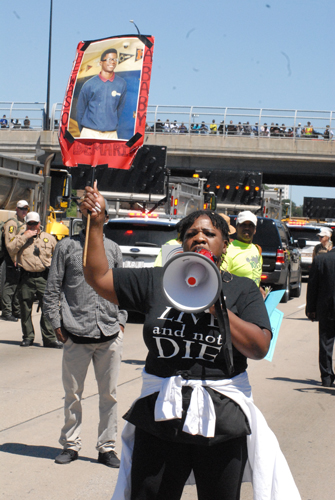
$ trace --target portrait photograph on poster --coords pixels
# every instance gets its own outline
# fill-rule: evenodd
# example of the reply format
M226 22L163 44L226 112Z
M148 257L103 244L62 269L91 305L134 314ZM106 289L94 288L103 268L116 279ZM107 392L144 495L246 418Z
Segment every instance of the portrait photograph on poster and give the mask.
M78 72L70 116L70 124L69 131L75 137L129 140L134 134L136 113L144 49L144 45L138 38L107 40L91 43L85 52Z
M126 167L120 165L120 159L132 156L143 143L151 73L153 49L153 37L126 35L79 43L68 84L62 110L59 138L65 166L76 166L80 164L104 164L116 168L127 168L128 163L126 159ZM111 163L112 157L117 160Z

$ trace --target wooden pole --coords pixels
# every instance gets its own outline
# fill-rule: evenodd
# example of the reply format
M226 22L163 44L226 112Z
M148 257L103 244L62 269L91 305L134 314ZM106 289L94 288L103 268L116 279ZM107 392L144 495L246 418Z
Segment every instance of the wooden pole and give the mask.
M84 248L83 261L83 266L86 267L87 254L88 244L89 235L90 227L90 222L91 214L92 213L88 212L87 219L86 231Z
M91 212L89 210L87 216L87 221L85 239L84 249L83 258L83 266L86 267L87 254L90 225ZM93 168L92 171L92 179L91 184L93 188L97 188L97 182L98 181L94 180L95 174L95 168Z

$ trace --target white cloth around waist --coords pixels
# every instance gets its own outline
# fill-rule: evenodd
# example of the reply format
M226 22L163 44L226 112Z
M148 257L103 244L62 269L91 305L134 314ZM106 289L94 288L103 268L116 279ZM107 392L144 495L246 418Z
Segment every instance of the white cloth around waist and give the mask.
M248 458L243 477L243 482L252 482L254 500L302 500L285 458L281 451L275 435L268 426L264 417L254 404L247 373L245 372L231 379L215 380L187 380L179 376L167 378L161 378L142 371L143 382L141 394L139 399L158 392L155 409L155 421L181 418L182 408L182 386L191 386L193 390L183 430L193 435L198 434L208 437L214 436L215 422L215 414L213 402L204 387L206 386L234 400L241 408L248 419L252 433L247 438ZM130 500L131 484L130 474L131 470L134 441L135 426L126 421L122 434L122 448L121 463L117 483L111 500Z

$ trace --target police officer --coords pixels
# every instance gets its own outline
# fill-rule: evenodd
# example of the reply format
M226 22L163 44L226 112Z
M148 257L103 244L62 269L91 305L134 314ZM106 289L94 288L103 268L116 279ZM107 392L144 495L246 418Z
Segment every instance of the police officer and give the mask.
M21 230L15 238L15 242L17 250L17 263L21 268L21 276L19 292L19 296L21 312L21 322L23 339L20 345L23 347L27 347L33 344L35 335L31 316L35 294L41 306L46 285L49 268L51 264L52 255L57 242L53 236L41 230L39 213L34 212L30 212L26 218L27 227ZM42 312L41 314L40 325L44 347L57 348L62 348L63 344L57 340L56 336L52 327Z
M4 225L3 230L5 249L5 254L4 259L6 263L6 277L2 294L2 320L17 322L20 317L20 305L18 297L18 285L20 278L20 269L16 264L16 255L11 251L14 238L18 233L21 228L25 227L25 217L29 209L28 203L24 199L17 202L16 211L16 217L10 218Z

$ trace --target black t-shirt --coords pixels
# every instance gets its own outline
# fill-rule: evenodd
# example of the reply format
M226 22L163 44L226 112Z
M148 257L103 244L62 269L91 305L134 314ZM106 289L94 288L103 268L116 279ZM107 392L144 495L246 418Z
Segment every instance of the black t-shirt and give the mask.
M145 367L146 372L161 377L168 377L179 375L186 379L210 379L214 380L229 378L245 371L247 364L246 358L233 347L234 371L233 376L228 376L221 351L222 341L218 325L214 317L210 313L187 314L174 309L167 302L162 287L162 268L146 268L142 269L113 269L114 283L120 307L124 309L138 311L146 315L143 331L144 340L149 351L147 357ZM182 387L183 403L182 418L157 422L154 418L154 408L158 393L137 400L124 417L127 421L153 435L165 440L209 446L231 439L248 435L251 431L246 417L239 405L229 398L207 387L205 388L209 393L213 402L216 416L215 436L211 438L186 433L182 431L192 392L190 387ZM222 287L228 308L244 320L271 331L268 317L263 300L258 288L252 280L225 273L230 282L223 281Z
M145 368L146 372L161 377L168 377L179 375L187 379L209 379L213 380L229 378L245 371L247 367L247 358L233 347L234 367L234 374L228 376L221 350L222 340L216 319L209 313L192 314L184 313L172 308L165 297L162 287L162 268L144 268L142 269L114 269L114 284L120 307L124 309L137 311L145 314L145 321L143 329L143 335L148 351ZM252 280L232 275L231 281L222 283L223 293L226 299L227 308L244 320L271 331L268 317L264 302L258 288ZM229 280L231 275L227 274Z

